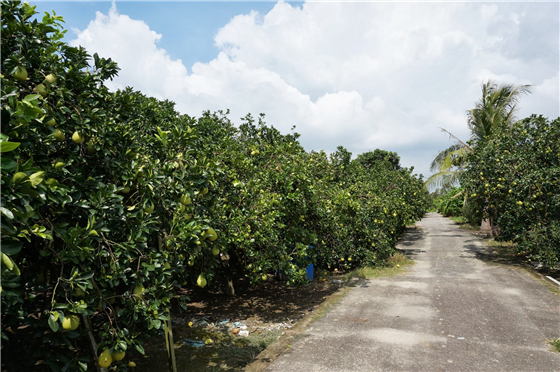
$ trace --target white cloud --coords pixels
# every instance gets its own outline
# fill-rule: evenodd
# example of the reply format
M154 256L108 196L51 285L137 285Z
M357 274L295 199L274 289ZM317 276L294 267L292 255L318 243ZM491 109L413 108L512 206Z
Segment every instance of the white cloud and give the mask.
M252 13L235 17L217 32L214 42L221 51L210 63L195 63L190 74L180 60L172 60L164 49L157 47L162 36L152 31L146 23L118 13L114 4L107 15L97 13L96 18L71 44L81 44L90 52L113 58L122 69L117 80L108 83L112 89L132 86L146 94L175 101L180 112L198 116L204 110L231 109L233 122L249 113L266 113L268 123L287 133L294 124L302 135L301 141L307 149L334 151L340 144L356 154L377 148L400 152L405 166L415 165L416 171L427 175L431 157L449 145L448 139L438 128L443 127L468 140L465 111L473 106L480 94L480 83L489 77L507 83L535 85L534 94L522 100L520 116L536 112L551 117L558 117L558 48L554 53L548 48L532 48L530 57L523 54L523 47L538 39L539 46L553 45L558 39L558 4L404 3L337 3L305 3L299 8L280 2L267 14ZM556 8L556 18L549 15Z
M96 11L96 17L83 32L78 32L78 38L69 44L74 45L83 45L89 53L98 52L101 56L111 58L117 61L121 69L119 76L114 82L110 84L113 89L121 89L129 85L141 91L145 94L159 98L169 98L177 96L182 90L182 86L174 83L184 79L187 75L187 70L180 60L173 61L163 49L156 47L162 36L151 30L145 22L131 19L125 15L120 15L117 11L116 5L114 2L107 16Z

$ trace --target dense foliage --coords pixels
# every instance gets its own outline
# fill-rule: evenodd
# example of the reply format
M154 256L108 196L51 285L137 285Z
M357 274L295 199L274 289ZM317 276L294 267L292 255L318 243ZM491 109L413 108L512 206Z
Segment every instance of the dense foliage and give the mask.
M437 195L434 195L434 206L437 211L438 212L445 216L459 216L463 214L464 198L464 189L461 187L450 187L448 190Z
M343 147L328 157L324 152L305 152L295 133L284 135L264 122L264 116L255 121L249 114L238 128L222 113L204 113L199 119L176 113L173 102L156 100L129 89L110 93L103 83L118 74L116 63L62 43L61 17L47 14L40 20L33 20L34 8L28 4L2 2L1 112L2 116L1 200L2 226L2 367L11 370L93 370L98 357L116 370L126 370L127 358L121 353L134 348L143 353L142 339L160 330L168 320L170 303L181 287L204 287L223 282L231 295L239 277L258 283L280 268L291 283L304 283L306 265L311 262L325 269L381 264L393 252L394 244L406 225L422 217L427 204L422 180L412 174L412 169L401 168L396 154L379 150L359 155L355 161ZM176 299L185 309L187 298Z
M533 116L509 126L501 126L499 134L487 139L478 145L475 152L469 157L469 167L462 176L461 183L469 194L469 202L480 220L486 217L500 228L500 239L515 241L519 251L528 254L532 260L540 261L549 266L557 266L560 256L560 119L551 121L541 116Z

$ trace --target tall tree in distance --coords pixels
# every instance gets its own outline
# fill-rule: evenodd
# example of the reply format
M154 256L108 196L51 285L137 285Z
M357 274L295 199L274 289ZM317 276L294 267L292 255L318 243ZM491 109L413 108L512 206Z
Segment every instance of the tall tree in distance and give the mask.
M430 166L431 172L437 172L429 177L425 184L428 189L432 191L445 185L449 186L458 184L459 176L466 165L467 154L473 152L479 141L492 136L502 122L508 126L512 125L516 120L515 114L517 110L517 105L521 96L530 93L529 85L499 84L490 79L482 84L482 97L475 103L475 107L467 112L467 123L471 133L470 140L464 142L448 131L442 128L455 142L449 147L436 155Z
M482 97L476 102L475 107L467 112L467 123L471 133L470 139L465 143L448 131L442 128L456 142L436 155L430 166L430 170L436 173L429 177L425 184L428 190L434 190L441 187L458 185L460 175L468 164L466 159L469 153L476 151L476 147L481 140L492 137L501 125L510 126L517 121L515 114L517 110L517 105L521 96L530 93L530 85L498 84L491 79L482 84ZM490 231L493 236L493 221L483 220L480 227L481 231ZM468 195L464 195L466 205Z

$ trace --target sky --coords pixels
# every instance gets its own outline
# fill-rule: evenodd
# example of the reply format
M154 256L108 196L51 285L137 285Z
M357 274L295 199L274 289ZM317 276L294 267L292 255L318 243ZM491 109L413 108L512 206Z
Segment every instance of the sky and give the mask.
M106 83L112 91L130 86L149 96L175 101L178 112L197 117L204 111L230 110L229 120L238 125L246 114L266 114L266 122L287 134L295 127L306 150L336 151L337 146L343 146L355 155L378 148L399 153L402 167L414 167L414 173L430 176L429 165L435 155L453 143L440 128L444 128L465 141L470 138L465 114L481 96L481 84L489 79L506 84L531 84L532 93L521 98L517 118L538 114L554 119L560 116L559 80L560 60L560 2L330 2L164 2L94 1L64 2L30 1L40 13L54 11L64 17L67 42L116 61L121 69L117 78Z

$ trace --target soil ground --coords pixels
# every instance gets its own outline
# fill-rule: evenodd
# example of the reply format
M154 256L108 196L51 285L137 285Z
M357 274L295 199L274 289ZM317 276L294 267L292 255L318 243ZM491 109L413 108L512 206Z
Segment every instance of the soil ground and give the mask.
M271 278L260 285L252 287L240 282L236 288L236 296L231 297L221 293L198 290L186 291L182 294L190 297L186 312L174 311L172 315L173 334L178 371L240 371L271 343L275 341L298 321L318 307L329 296L342 286L333 282L333 276L327 279L317 279L302 287L286 286L285 282L277 281ZM159 337L152 338L144 345L147 357L131 353L126 358L134 361L137 366L134 370L138 372L160 372L169 371L165 338L162 331ZM232 329L237 328L242 330L240 322L250 334L246 337L232 334ZM210 345L200 345L208 339L214 342Z

